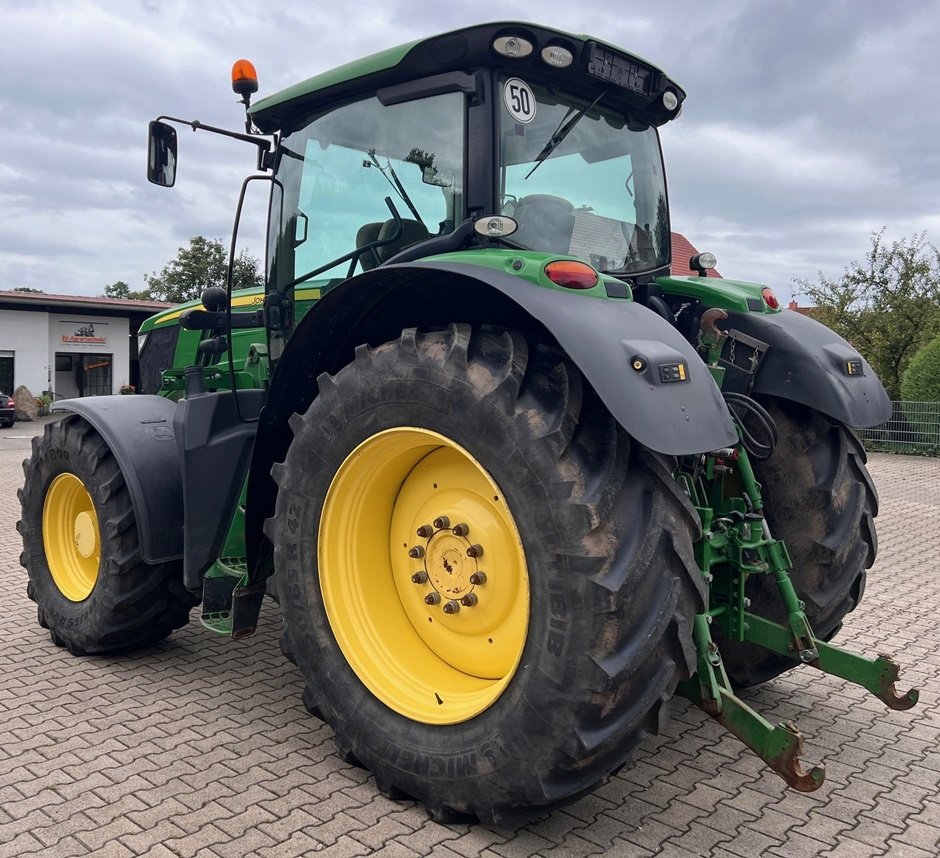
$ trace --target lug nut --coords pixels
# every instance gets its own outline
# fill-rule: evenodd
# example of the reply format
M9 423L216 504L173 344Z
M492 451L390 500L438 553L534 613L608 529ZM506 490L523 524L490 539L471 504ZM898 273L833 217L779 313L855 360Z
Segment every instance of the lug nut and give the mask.
M478 544L472 544L467 550L467 555L472 558L478 558L484 555L484 550L482 546Z
M409 557L415 559L419 559L425 556L425 550L420 546L415 546L410 549L408 553Z
M460 609L460 603L454 600L450 600L443 605L443 612L446 614L456 614Z
M412 582L416 584L425 584L428 580L428 574L424 571L418 571L411 576Z
M474 585L482 585L486 583L487 577L485 572L479 571L471 574L469 578L470 583Z
M435 591L427 594L424 598L425 604L430 605L434 605L438 604L441 600L440 594Z
M445 529L450 527L450 519L446 516L441 516L434 519L433 524L435 528L440 529Z
M465 523L458 523L453 527L453 531L454 535L461 537L466 537L469 533L469 526Z
M416 532L418 537L424 538L428 538L432 536L434 531L433 526L426 524L419 526Z
M478 603L478 598L474 593L469 593L460 598L460 603L464 606L469 608L474 606Z

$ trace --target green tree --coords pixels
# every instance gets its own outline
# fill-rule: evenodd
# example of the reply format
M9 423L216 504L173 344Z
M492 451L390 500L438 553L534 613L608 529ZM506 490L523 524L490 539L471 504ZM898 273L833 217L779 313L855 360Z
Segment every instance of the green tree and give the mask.
M211 240L201 236L190 237L189 245L179 249L177 256L166 265L159 274L145 275L150 294L153 299L179 303L198 299L207 286L218 286L225 287L228 258L228 253L220 239ZM235 258L233 277L233 289L240 289L264 285L259 262L244 250Z
M44 294L44 290L34 288L30 287L21 286L19 287L14 287L13 291Z
M940 254L923 233L888 243L883 228L871 236L872 246L862 263L853 260L839 280L832 280L821 274L819 283L798 280L799 294L807 296L815 307L813 316L837 332L854 345L876 370L892 399L900 399L902 375L913 355L940 332Z
M112 284L105 286L104 290L103 297L122 299L145 300L153 300L150 290L146 288L142 290L131 290L129 285L124 281L119 280Z
M914 355L902 377L901 390L902 396L905 401L916 402L940 402L940 337L936 337Z

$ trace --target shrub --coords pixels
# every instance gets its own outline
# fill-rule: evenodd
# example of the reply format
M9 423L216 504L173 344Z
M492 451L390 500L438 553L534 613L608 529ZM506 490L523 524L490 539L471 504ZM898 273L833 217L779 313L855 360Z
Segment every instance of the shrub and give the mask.
M931 341L916 353L903 375L901 387L903 401L918 402L940 402L940 336Z

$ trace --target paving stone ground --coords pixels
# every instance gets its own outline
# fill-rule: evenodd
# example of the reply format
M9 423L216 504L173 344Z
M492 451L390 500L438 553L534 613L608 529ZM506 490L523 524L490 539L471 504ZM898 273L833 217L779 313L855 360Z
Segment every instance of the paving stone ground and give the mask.
M642 744L633 764L572 806L523 827L444 826L430 820L422 807L381 797L369 774L338 759L330 728L308 715L300 703L300 676L278 651L279 618L275 607L265 609L257 636L241 643L218 638L193 623L158 646L125 658L76 658L51 643L25 593L25 572L20 568L16 494L35 423L0 431L0 608L3 642L0 648L0 858L27 856L291 856L430 855L450 858L597 855L732 858L824 856L828 858L937 858L940 845L940 460L874 454L869 465L881 495L880 553L862 606L848 618L838 641L869 654L896 653L903 666L902 680L922 688L921 703L909 712L891 712L860 688L803 667L746 694L747 701L774 720L793 719L803 728L809 760L826 759L827 783L815 794L792 792L714 721L677 699L667 732Z

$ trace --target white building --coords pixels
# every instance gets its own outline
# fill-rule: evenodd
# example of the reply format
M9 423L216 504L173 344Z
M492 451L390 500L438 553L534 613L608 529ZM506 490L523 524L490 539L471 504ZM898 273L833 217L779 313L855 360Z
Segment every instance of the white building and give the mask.
M148 317L170 305L158 302L0 290L0 392L11 394L19 385L25 385L36 397L45 391L53 391L56 399L118 393L122 385L138 383L136 335L141 323Z

